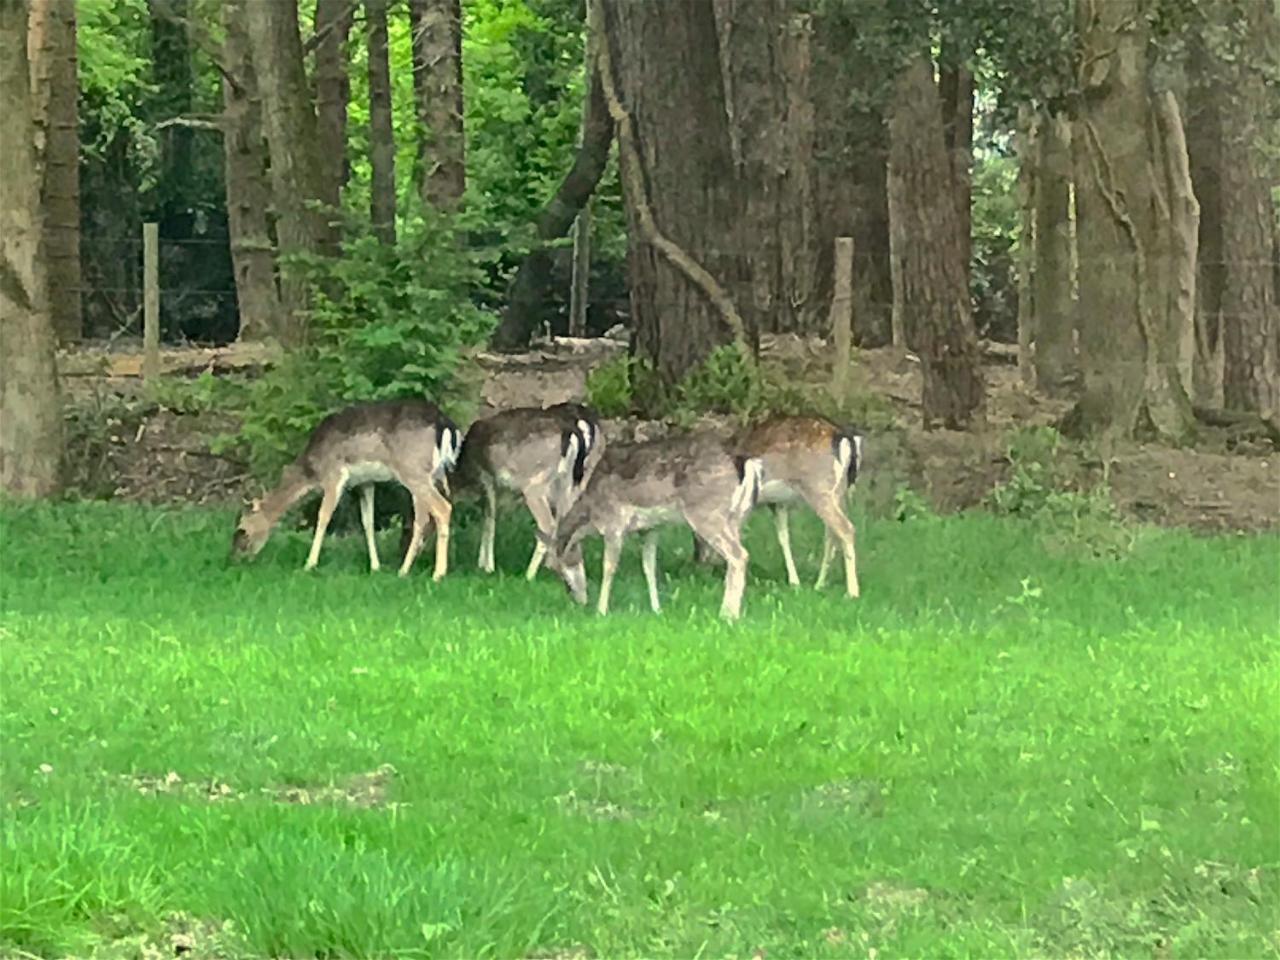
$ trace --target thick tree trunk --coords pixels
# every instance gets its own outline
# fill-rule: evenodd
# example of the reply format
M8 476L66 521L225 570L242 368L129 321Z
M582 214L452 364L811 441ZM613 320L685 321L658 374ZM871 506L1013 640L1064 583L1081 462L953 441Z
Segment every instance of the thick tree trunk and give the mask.
M863 20L852 10L821 3L813 14L813 76L824 80L810 83L814 114L813 199L815 214L815 296L820 304L831 300L834 275L832 253L837 236L855 237L854 289L855 339L863 346L881 346L891 341L891 309L893 301L887 187L888 136L884 113L870 94L874 72L859 42L858 30Z
M456 210L465 192L465 149L460 0L409 0L412 36L414 85L420 129L418 176L419 189L424 203L443 211Z
M1269 253L1273 247L1274 219L1267 166L1262 154L1264 126L1273 115L1263 65L1275 57L1266 44L1275 42L1280 26L1268 3L1225 4L1213 3L1211 14L1240 38L1241 47L1231 59L1214 64L1219 85L1220 134L1217 220L1220 225L1224 255L1221 295L1224 404L1230 409L1280 416L1280 359L1277 355L1277 338L1280 334L1280 310Z
M29 13L31 67L34 80L35 110L39 127L40 163L43 175L44 249L48 279L49 304L57 337L64 342L79 340L83 331L81 299L78 73L75 0L33 0Z
M550 242L566 235L594 191L605 169L614 133L614 124L609 112L597 61L588 64L586 101L584 105L582 134L573 165L550 200L540 213L535 228L538 245L526 257L517 272L508 295L508 306L492 340L494 347L501 350L517 350L527 345L535 327L539 310L551 281L554 259ZM594 30L597 18L592 16L589 30ZM597 36L591 43L602 42Z
M387 0L365 0L368 35L368 79L370 106L371 219L375 233L383 243L394 245L396 232L395 142L393 129L387 22Z
M319 147L320 194L324 203L334 208L340 205L341 193L349 174L347 151L347 116L350 91L347 44L354 17L353 7L350 0L316 0L315 31L324 38L316 45L314 70L315 106Z
M909 327L906 339L919 353L923 369L923 417L926 430L939 426L959 430L983 418L984 389L963 259L966 248L954 193L951 160L945 144L932 63L924 56L918 56L897 76L890 124L890 215L895 235L904 242L895 243L895 257L899 259L903 316Z
M281 303L277 289L267 214L270 200L266 171L266 143L263 135L259 95L245 28L245 5L252 0L223 0L222 15L225 34L223 58L235 80L223 79L223 102L224 172L230 245L239 314L239 340L283 339Z
M814 109L810 86L812 55L812 18L789 0L712 0L730 144L736 178L745 197L744 237L735 273L744 280L731 289L753 339L761 332L825 332L825 303L816 297L814 265L817 249L812 173L815 135Z
M335 234L328 215L310 205L325 200L320 165L320 151L317 123L304 70L296 0L272 0L268 2L248 2L246 22L253 62L262 98L264 124L269 148L272 196L280 255L331 253L335 247ZM305 284L285 268L281 280L281 301L287 315L286 342L295 343L305 339Z
M1075 347L1075 309L1072 297L1072 235L1069 209L1071 181L1070 123L1064 115L1042 115L1038 124L1036 161L1033 166L1036 228L1035 236L1032 301L1035 307L1035 366L1037 387L1046 394L1055 397L1064 395L1076 372Z
M735 138L719 53L720 35L733 28L710 0L658 5L644 0L607 0L603 5L605 27L601 71L612 59L622 179L628 218L628 265L637 354L652 368L660 392L674 387L717 347L736 341L749 348L750 332L734 302L734 293L751 292L751 303L778 302L778 291L754 291L744 265L760 243L744 190L745 179L735 157ZM755 145L738 139L738 148L752 164Z
M1179 313L1187 265L1177 249L1178 216L1175 206L1183 185L1170 183L1170 152L1178 149L1160 123L1157 111L1171 106L1156 104L1148 88L1147 44L1151 33L1144 0L1079 0L1077 11L1080 38L1082 96L1074 155L1080 269L1089 282L1081 284L1079 317L1084 394L1065 425L1075 433L1096 434L1108 440L1126 438L1149 426L1165 442L1183 443L1193 432L1193 415L1180 370L1186 316Z
M42 247L41 182L36 153L36 116L27 51L28 9L23 0L0 0L0 98L5 106L0 112L0 494L22 498L50 496L59 490L62 452L62 422L55 360L55 338L49 308Z

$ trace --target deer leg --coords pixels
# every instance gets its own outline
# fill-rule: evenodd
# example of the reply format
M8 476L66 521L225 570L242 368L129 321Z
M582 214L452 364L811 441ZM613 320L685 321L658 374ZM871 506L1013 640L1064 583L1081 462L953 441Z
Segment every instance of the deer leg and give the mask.
M555 522L546 488L540 485L527 488L524 492L525 501L539 531L546 537L550 537L554 532ZM526 579L530 581L534 579L545 557L547 548L541 537L536 540L535 548L526 572Z
M436 550L433 580L438 582L447 574L452 504L432 486L427 496L428 506L436 525Z
M717 564L721 558L717 552L713 549L696 533L693 534L694 546L693 556L695 564L701 566L709 566Z
M835 495L831 494L809 501L825 525L827 531L824 544L824 560L820 573L818 588L825 586L825 573L838 541L843 553L846 578L846 590L849 597L856 598L860 596L860 591L856 568L855 535L854 526L845 513Z
M830 565L835 553L835 542L828 527L824 524L824 536L822 554L818 577L815 585L817 590L822 590L825 586Z
M789 585L798 586L800 582L793 556L789 534L789 518L787 505L776 504L772 507L777 533L777 538L783 553L786 566Z
M598 613L602 615L607 614L608 610L612 582L618 566L622 545L622 535L605 535L604 540L604 553L603 557L601 586L597 608Z
M654 613L660 613L660 603L657 582L657 531L651 531L646 535L643 546L642 561L649 592L651 608Z
M362 523L369 555L371 572L376 572L381 568L376 544L374 524L374 485L370 483L360 486L360 492L361 502L360 506Z
M314 569L318 562L322 544L335 509L340 500L345 486L346 478L342 476L337 482L326 485L324 491L318 514L316 528L310 552L304 568L308 570Z
M726 521L699 521L696 525L691 519L690 524L699 536L726 561L725 588L720 615L727 620L736 620L740 616L745 584L749 554L741 543L740 532Z
M496 490L493 480L485 476L481 481L483 486L485 501L485 510L480 549L479 566L482 571L489 573L493 573L495 568L494 545L496 530Z

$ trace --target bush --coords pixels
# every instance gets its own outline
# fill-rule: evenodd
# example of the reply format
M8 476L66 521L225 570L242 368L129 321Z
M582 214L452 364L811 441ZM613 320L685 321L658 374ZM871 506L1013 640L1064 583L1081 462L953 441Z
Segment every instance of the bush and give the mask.
M223 438L220 448L237 447L257 477L269 478L300 451L306 436L325 415L357 401L426 396L462 420L475 399L475 383L468 383L468 353L486 341L495 319L474 305L471 296L481 279L478 253L463 249L456 241L451 225L436 218L416 219L405 225L395 246L383 245L361 223L351 226L340 257L297 259L289 267L302 272L308 283L311 307L308 341L247 389L242 429L235 438Z

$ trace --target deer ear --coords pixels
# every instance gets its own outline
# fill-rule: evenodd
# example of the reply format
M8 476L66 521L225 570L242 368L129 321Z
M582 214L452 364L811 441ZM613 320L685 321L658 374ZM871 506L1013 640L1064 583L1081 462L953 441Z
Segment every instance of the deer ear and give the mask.
M262 506L262 502L260 498L254 498L250 504L250 509L256 513L260 511Z

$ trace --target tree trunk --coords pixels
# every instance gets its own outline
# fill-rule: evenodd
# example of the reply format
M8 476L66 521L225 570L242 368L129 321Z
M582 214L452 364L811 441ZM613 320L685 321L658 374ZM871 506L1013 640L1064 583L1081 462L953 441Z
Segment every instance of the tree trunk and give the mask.
M950 160L951 172L962 247L967 290L972 266L972 185L974 86L973 74L963 65L944 67L939 73L939 91L943 116L944 139Z
M951 160L945 144L932 63L926 56L918 56L897 76L890 124L890 218L896 238L895 257L899 260L903 316L909 327L906 339L919 353L923 369L922 407L925 428L962 429L983 418L984 389L963 259L966 248L954 193Z
M78 103L78 71L75 0L36 0L31 4L29 49L34 85L35 109L39 129L40 165L43 175L44 245L50 306L55 332L63 343L80 339L83 329L81 306L80 213Z
M1035 386L1035 370L1032 349L1035 337L1034 270L1037 245L1036 190L1036 169L1039 153L1039 124L1037 114L1028 106L1022 106L1019 110L1016 134L1016 149L1018 160L1017 190L1019 210L1019 226L1017 268L1017 338L1019 381L1026 390Z
M417 181L423 202L442 211L456 210L465 192L465 149L460 0L409 0L412 38L414 85L420 129Z
M1191 178L1201 211L1198 235L1198 273L1192 396L1197 407L1220 408L1224 405L1224 361L1222 345L1223 315L1223 288L1227 266L1223 235L1223 201L1221 185L1223 157L1223 120L1222 99L1230 95L1219 76L1213 59L1202 37L1196 34L1190 38L1187 135Z
M349 174L347 151L347 116L350 93L347 44L354 17L353 7L350 0L316 0L315 27L317 35L323 34L323 39L316 45L314 70L315 102L319 150L320 195L324 203L336 209L340 206L342 189L345 185Z
M222 56L235 80L223 79L223 102L224 173L231 258L234 271L241 340L283 339L286 333L281 324L282 314L277 288L267 214L271 197L266 178L266 145L262 129L260 101L245 28L245 5L252 0L224 0L221 11L225 33Z
M23 0L0 0L0 96L5 108L0 112L0 494L24 498L53 496L59 489L62 451L62 425L55 356L55 337L50 314L42 252L41 179L37 163L35 106L27 51L28 9Z
M272 0L268 2L246 2L246 23L252 56L262 99L264 124L269 150L272 194L279 253L283 256L334 252L335 234L327 214L311 205L325 200L320 169L320 151L317 123L304 70L296 0ZM285 342L297 343L305 339L306 284L282 266L281 299L286 315Z
M387 0L365 0L368 34L368 73L370 124L369 132L371 173L371 216L374 232L384 244L394 245L396 230L395 142L392 119L392 102L388 46L387 17Z
M1275 59L1266 46L1280 28L1268 4L1226 4L1212 3L1211 15L1241 39L1237 55L1214 64L1220 131L1217 220L1220 226L1224 256L1221 291L1222 342L1224 364L1223 395L1226 408L1280 417L1280 362L1276 344L1280 329L1280 311L1270 258L1275 224L1266 162L1262 154L1265 125L1272 112L1263 64Z
M1075 183L1080 269L1089 282L1080 284L1080 339L1084 394L1064 425L1074 433L1099 435L1107 440L1127 438L1149 428L1164 442L1184 443L1193 432L1193 414L1179 371L1185 319L1179 311L1184 298L1175 291L1187 284L1185 259L1179 256L1175 234L1180 228L1176 203L1185 185L1170 183L1170 152L1178 149L1158 119L1157 109L1177 108L1175 103L1156 104L1149 90L1147 54L1150 31L1146 0L1082 0L1077 4L1082 93L1075 151Z
M1075 345L1075 308L1072 298L1072 235L1069 210L1071 182L1071 133L1069 120L1062 114L1042 115L1037 125L1037 149L1033 166L1036 228L1034 254L1032 303L1035 307L1035 365L1037 386L1041 392L1054 397L1064 396L1076 372Z
M858 30L862 22L856 11L820 4L814 14L813 45L813 76L824 78L822 83L811 83L815 128L813 204L816 212L815 293L819 303L830 300L834 276L832 254L836 237L851 236L855 238L854 311L857 318L856 341L863 346L878 346L891 342L893 291L891 270L887 180L888 136L884 112L870 95L874 70L859 42Z
M628 219L628 271L637 355L652 369L658 393L669 391L719 346L738 340L748 348L748 331L731 293L750 289L751 278L744 272L747 258L761 243L747 204L718 48L721 33L734 28L723 9L718 20L714 0L691 0L677 4L657 4L644 0L608 0L602 4L605 24L601 70L612 60L622 179ZM752 162L756 144L738 140L737 150ZM751 302L777 301L777 291L755 293ZM660 398L641 397L642 405Z
M744 241L738 251L736 302L753 340L759 332L825 332L825 302L816 298L814 262L818 253L812 177L815 136L814 108L810 87L812 52L812 17L789 0L712 0L730 146L736 179L745 198Z
M507 309L492 339L493 347L502 350L518 350L528 345L553 273L553 253L550 242L566 235L593 193L605 169L614 134L614 126L605 97L597 62L589 60L587 71L587 89L580 142L573 165L551 199L540 213L535 227L537 244L521 264L510 287ZM588 46L599 44L601 38L590 36L596 32L598 17L590 17Z

